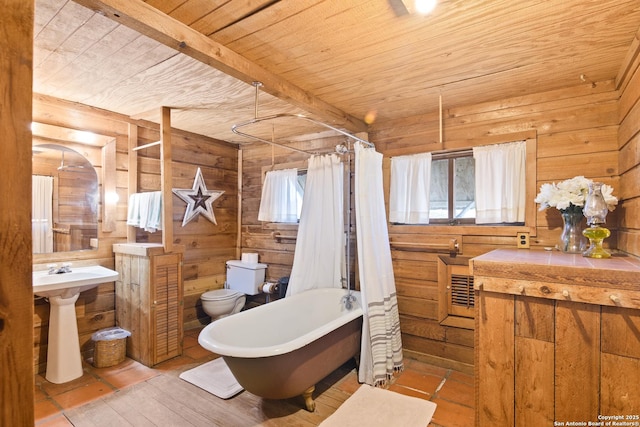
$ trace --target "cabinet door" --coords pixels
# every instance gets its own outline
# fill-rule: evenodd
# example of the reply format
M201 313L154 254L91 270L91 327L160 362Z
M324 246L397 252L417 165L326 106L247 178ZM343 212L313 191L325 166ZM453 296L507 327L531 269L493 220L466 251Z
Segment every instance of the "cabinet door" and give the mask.
M477 403L476 414L478 427L512 426L514 422L515 381L514 331L515 326L514 311L514 296L488 292L480 292L476 299L476 368L476 395Z
M182 290L182 254L166 254L152 257L151 278L152 305L151 326L153 365L182 354L182 341L183 337L182 324L183 299Z

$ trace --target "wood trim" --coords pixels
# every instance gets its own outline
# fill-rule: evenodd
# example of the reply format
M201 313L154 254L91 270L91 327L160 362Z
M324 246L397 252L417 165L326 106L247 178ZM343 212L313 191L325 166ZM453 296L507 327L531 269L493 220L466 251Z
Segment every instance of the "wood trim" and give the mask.
M250 61L223 45L169 16L141 0L74 0L78 3L93 10L101 12L105 16L155 40L240 80L250 84L255 81L263 83L262 89L268 93L316 115L330 122L357 132L366 131L367 127L364 122L327 103L289 82Z
M403 250L429 251L444 252L450 253L452 256L461 251L461 246L458 242L458 238L451 238L441 243L428 242L430 243L420 242L409 242L393 240L390 240L390 245L392 249Z
M638 66L638 61L640 53L640 28L631 43L630 47L622 63L615 79L615 84L616 90L624 91L626 88L634 72Z
M162 207L162 240L164 248L166 252L173 252L173 204L172 185L173 177L171 164L172 160L171 127L171 108L163 106L161 109L161 146L160 150Z
M112 232L116 230L117 202L112 199L113 195L117 194L116 157L116 142L114 138L113 140L102 147L102 211L103 215L102 222L102 232Z
M533 237L537 236L537 207L535 201L534 202L537 192L537 136L526 139L526 173L525 217L525 225Z
M135 124L129 123L128 142L128 171L127 175L128 183L128 197L137 192L138 182L137 176L138 178L137 152L135 149L138 143L138 126ZM127 242L132 243L136 243L136 229L132 226L127 226ZM128 206L128 199L127 204Z
M520 295L564 301L576 302L606 306L640 309L640 295L636 290L613 289L573 284L565 284L552 282L523 279L499 278L487 276L475 276L475 289L484 291L515 295Z
M0 139L0 148L3 158L3 176L0 182L0 234L2 242L0 246L0 318L0 376L2 380L0 391L0 426L34 426L34 353L33 344L34 308L32 288L31 179L32 137L30 127L32 116L33 43L34 1L3 1L0 22L0 34L3 41L0 51L0 91L0 124L4 136Z
M452 369L472 376L474 375L474 366L466 363L453 360L412 350L403 349L403 353L406 358L413 359L448 369Z
M474 313L473 308L470 309L470 317L463 317L455 314L450 307L451 295L450 284L451 276L455 269L457 274L472 275L470 270L468 257L458 257L454 256L438 256L437 261L438 306L438 321L441 325L473 329L475 323L473 319Z
M243 178L243 150L239 148L238 153L238 162L237 203L237 223L236 230L237 234L236 239L236 259L240 259L242 251L242 212Z

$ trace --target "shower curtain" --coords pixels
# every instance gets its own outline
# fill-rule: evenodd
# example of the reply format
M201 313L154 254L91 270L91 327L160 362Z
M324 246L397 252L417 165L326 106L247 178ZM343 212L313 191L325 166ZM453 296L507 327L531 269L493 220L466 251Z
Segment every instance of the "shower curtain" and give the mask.
M321 288L342 287L342 275L345 251L344 222L344 179L343 166L336 154L313 156L309 159L306 182L292 268L286 295L289 296L310 289Z
M373 149L365 147L358 141L355 145L355 206L360 287L363 306L363 323L359 375L359 382L377 386L384 386L394 373L403 369L402 346L397 301L384 202L382 175L382 155Z
M53 177L48 176L32 175L32 229L33 253L49 253L53 252L53 224L52 215L53 185Z

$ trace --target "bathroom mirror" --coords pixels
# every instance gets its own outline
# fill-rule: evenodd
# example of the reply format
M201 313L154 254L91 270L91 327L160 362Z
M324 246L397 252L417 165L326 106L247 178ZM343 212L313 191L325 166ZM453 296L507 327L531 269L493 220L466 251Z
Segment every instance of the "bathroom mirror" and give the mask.
M38 141L34 139L32 163L32 210L33 254L41 254L91 249L96 247L98 232L99 181L97 173L90 161L77 151L65 145Z

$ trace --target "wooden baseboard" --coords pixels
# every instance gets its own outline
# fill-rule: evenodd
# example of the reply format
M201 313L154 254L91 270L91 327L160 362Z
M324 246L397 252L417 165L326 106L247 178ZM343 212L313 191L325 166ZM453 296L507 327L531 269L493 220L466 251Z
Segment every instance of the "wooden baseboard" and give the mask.
M410 350L403 349L403 355L408 358L431 364L437 366L448 369L452 369L472 376L474 375L474 366L469 364L464 363L431 355Z
M183 323L183 330L185 331L193 329L200 328L207 325L210 321L210 318L206 317L208 318L200 318L188 321Z

